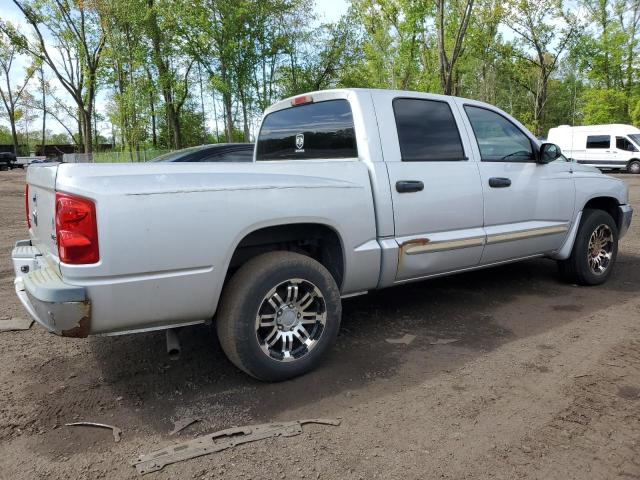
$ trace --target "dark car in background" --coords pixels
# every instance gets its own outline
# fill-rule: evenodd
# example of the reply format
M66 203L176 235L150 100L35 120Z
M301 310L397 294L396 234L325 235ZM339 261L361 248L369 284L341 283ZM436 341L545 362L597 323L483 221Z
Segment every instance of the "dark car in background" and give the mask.
M16 162L17 158L15 154L11 152L0 152L0 170L9 170L17 167Z
M164 154L152 160L154 162L251 162L253 158L254 145L250 143L241 143L231 144L228 143L224 144L212 144L186 148Z

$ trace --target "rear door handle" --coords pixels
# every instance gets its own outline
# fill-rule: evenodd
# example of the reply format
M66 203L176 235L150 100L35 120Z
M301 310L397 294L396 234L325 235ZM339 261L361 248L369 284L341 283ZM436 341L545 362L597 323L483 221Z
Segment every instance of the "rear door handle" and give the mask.
M489 179L489 186L493 188L503 188L508 187L511 185L511 181L509 178L499 177L493 177Z
M408 193L421 191L424 189L424 185L423 181L409 180L396 181L396 188L397 192L402 193Z

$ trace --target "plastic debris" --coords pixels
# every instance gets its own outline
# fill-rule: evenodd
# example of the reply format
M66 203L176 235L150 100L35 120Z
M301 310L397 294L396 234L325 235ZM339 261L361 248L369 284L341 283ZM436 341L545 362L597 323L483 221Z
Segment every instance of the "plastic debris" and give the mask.
M389 338L385 341L391 344L403 344L408 345L414 341L416 337L417 336L410 334L405 334L404 336L396 339L393 339Z
M297 421L265 424L227 429L203 436L156 451L146 455L141 455L131 463L141 475L161 470L164 466L178 462L221 451L238 445L274 437L291 437L303 433L302 425L312 423L336 426L340 425L340 420L326 419L308 419Z
M86 426L102 428L111 429L113 434L114 440L116 443L119 442L122 434L122 430L117 427L111 425L93 422L82 421L82 422L67 423L65 426Z
M175 422L174 423L174 429L168 434L171 436L179 433L186 428L194 423L195 423L201 420L197 418L184 418L186 419L179 420Z
M4 320L0 321L0 332L27 330L31 327L34 321L31 317L26 318L22 317L16 317L8 320Z

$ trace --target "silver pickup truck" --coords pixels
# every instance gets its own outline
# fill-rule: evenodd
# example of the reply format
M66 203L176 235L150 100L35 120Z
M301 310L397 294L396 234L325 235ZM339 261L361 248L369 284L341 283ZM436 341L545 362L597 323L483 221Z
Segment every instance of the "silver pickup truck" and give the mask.
M627 232L632 216L624 183L593 168L568 162L554 144L542 144L520 123L494 106L461 98L402 91L349 89L315 92L281 101L265 112L251 163L68 164L32 166L27 170L26 211L30 239L17 242L13 255L16 293L27 310L42 326L57 334L78 337L148 331L215 321L221 345L233 364L258 379L277 381L305 373L318 364L336 337L340 323L342 298L394 285L536 257L557 259L561 275L571 282L592 286L604 282L611 274L620 238Z

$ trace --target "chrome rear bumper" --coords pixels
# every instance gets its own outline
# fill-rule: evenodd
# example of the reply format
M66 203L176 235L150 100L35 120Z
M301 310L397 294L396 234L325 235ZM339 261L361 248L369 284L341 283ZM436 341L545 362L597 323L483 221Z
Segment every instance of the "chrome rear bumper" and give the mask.
M90 319L91 307L84 288L67 284L62 279L57 270L46 264L40 251L27 240L17 242L12 252L12 259L16 276L14 282L16 294L27 312L40 324L53 333L64 336L73 337L87 337L90 330Z

